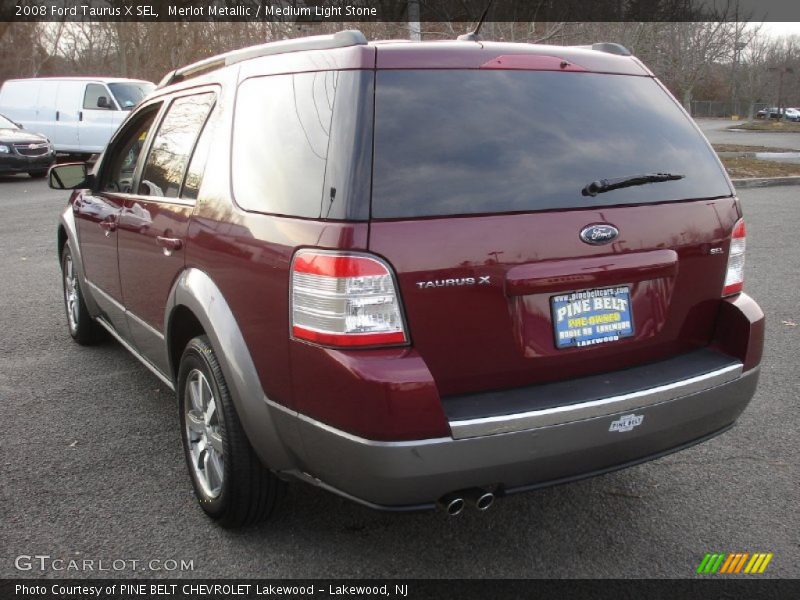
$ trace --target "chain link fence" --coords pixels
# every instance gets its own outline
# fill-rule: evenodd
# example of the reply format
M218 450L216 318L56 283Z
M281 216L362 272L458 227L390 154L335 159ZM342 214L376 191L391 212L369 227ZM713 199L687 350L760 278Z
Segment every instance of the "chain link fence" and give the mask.
M730 118L735 115L744 120L754 117L757 112L763 108L771 106L766 103L751 103L738 101L734 104L729 101L691 101L691 115L695 118Z

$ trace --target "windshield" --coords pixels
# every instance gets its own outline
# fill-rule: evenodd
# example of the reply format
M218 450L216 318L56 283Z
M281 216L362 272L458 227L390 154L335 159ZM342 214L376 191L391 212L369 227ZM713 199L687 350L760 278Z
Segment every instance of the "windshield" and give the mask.
M386 70L377 72L372 215L377 218L390 218L527 211L645 203L729 196L732 192L719 162L697 128L653 78L607 74L501 70ZM684 176L652 185L624 186L593 197L584 196L581 191L591 182L656 173L680 174Z
M136 105L140 101L155 88L154 84L147 82L127 82L123 83L108 83L110 89L122 110L132 110Z
M18 129L18 127L15 123L0 115L0 129Z

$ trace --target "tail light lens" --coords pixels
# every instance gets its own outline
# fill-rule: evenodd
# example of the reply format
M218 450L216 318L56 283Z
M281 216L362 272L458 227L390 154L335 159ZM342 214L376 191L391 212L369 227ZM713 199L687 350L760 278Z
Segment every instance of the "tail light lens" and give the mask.
M733 228L728 258L726 277L722 295L727 296L739 293L743 290L746 239L745 225L744 220L739 219Z
M292 333L295 338L329 346L350 347L401 345L408 342L398 295L389 266L379 259L368 255L310 250L300 250L295 255L291 271L291 299Z

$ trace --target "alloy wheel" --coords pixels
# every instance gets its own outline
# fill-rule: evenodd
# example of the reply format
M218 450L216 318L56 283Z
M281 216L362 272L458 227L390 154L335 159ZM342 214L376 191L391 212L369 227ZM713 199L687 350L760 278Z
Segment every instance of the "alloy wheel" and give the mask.
M79 314L79 305L78 284L73 261L71 255L67 254L65 258L64 267L64 291L66 308L70 330L73 334L78 330Z
M199 369L192 369L188 375L185 390L185 424L192 468L203 493L210 498L217 498L222 490L224 478L224 453L218 409L212 389L205 375Z

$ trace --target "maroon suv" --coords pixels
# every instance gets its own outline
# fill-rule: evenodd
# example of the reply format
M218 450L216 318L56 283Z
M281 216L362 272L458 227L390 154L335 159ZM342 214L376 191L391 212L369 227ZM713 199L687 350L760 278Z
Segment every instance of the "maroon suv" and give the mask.
M442 507L454 515L468 502L483 510L498 496L594 475L655 458L713 437L730 427L755 393L765 320L757 304L742 292L745 229L736 193L715 154L691 119L650 71L619 45L578 48L466 41L423 43L368 43L360 32L261 45L218 56L173 72L127 118L91 172L83 164L53 167L51 186L75 189L57 231L69 331L83 345L107 331L177 393L184 448L195 491L205 512L226 526L253 522L271 513L288 478L301 479L371 507L402 510Z

